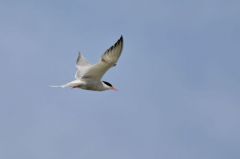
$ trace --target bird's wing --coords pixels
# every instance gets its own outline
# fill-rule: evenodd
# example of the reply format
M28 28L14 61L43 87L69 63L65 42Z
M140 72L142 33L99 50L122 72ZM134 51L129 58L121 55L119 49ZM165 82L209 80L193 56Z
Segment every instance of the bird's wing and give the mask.
M75 78L78 79L82 78L82 77L92 65L89 63L83 55L83 53L82 55L79 51L78 57L76 62L76 66L77 70L75 74Z
M115 66L121 54L123 47L123 39L122 35L114 45L113 45L108 49L105 52L102 56L100 62L94 65L93 65L89 68L88 69L82 77L82 79L86 78L87 79L100 80L105 73L112 67Z

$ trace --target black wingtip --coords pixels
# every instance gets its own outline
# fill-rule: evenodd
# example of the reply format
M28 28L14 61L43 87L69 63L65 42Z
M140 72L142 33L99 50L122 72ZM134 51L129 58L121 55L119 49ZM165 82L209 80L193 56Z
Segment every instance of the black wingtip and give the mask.
M123 35L121 35L119 40L122 41L123 41Z
M76 64L77 64L80 58L81 54L80 50L78 53L77 61L76 59Z
M123 37L122 34L118 40L115 45L116 45L123 42Z
M116 44L112 45L109 49L108 48L106 52L108 52L112 50L116 47L121 44L123 44L123 36L121 34L121 37L117 40L118 41L114 43Z

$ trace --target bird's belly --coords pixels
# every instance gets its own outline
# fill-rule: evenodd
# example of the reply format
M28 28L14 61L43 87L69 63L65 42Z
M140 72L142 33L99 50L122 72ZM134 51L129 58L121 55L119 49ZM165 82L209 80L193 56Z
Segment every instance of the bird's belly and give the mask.
M80 89L81 88L82 89L96 91L103 91L102 87L100 87L102 86L96 83L88 83L84 85L81 85Z

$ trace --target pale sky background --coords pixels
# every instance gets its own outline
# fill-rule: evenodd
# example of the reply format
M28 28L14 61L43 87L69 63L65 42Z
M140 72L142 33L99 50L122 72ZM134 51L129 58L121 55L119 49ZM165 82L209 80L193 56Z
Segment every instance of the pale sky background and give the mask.
M240 24L240 0L126 0L117 1L103 0L99 1L85 0L44 0L38 1L28 0L0 0L0 112L0 159L240 159L240 153ZM88 60L94 63L98 61L103 52L113 44L123 34L125 46L117 67L108 72L104 79L114 85L120 90L116 93L111 91L98 93L81 90L50 88L47 85L58 84L63 84L74 79L75 65L78 51L82 52Z

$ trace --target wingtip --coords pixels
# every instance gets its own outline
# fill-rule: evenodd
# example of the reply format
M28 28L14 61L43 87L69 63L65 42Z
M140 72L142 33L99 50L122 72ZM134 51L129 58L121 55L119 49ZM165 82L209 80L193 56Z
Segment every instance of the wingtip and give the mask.
M79 50L77 59L76 61L76 65L80 59L80 58L82 55L80 51Z
M107 52L114 49L116 47L121 44L123 44L123 36L121 34L121 37L116 41L118 42L114 42L116 43L110 47L107 51Z
M117 42L114 44L117 45L120 43L123 43L123 35L121 35Z
M79 50L78 55L78 56L82 56L82 54Z
M123 41L123 35L121 35L119 40Z

